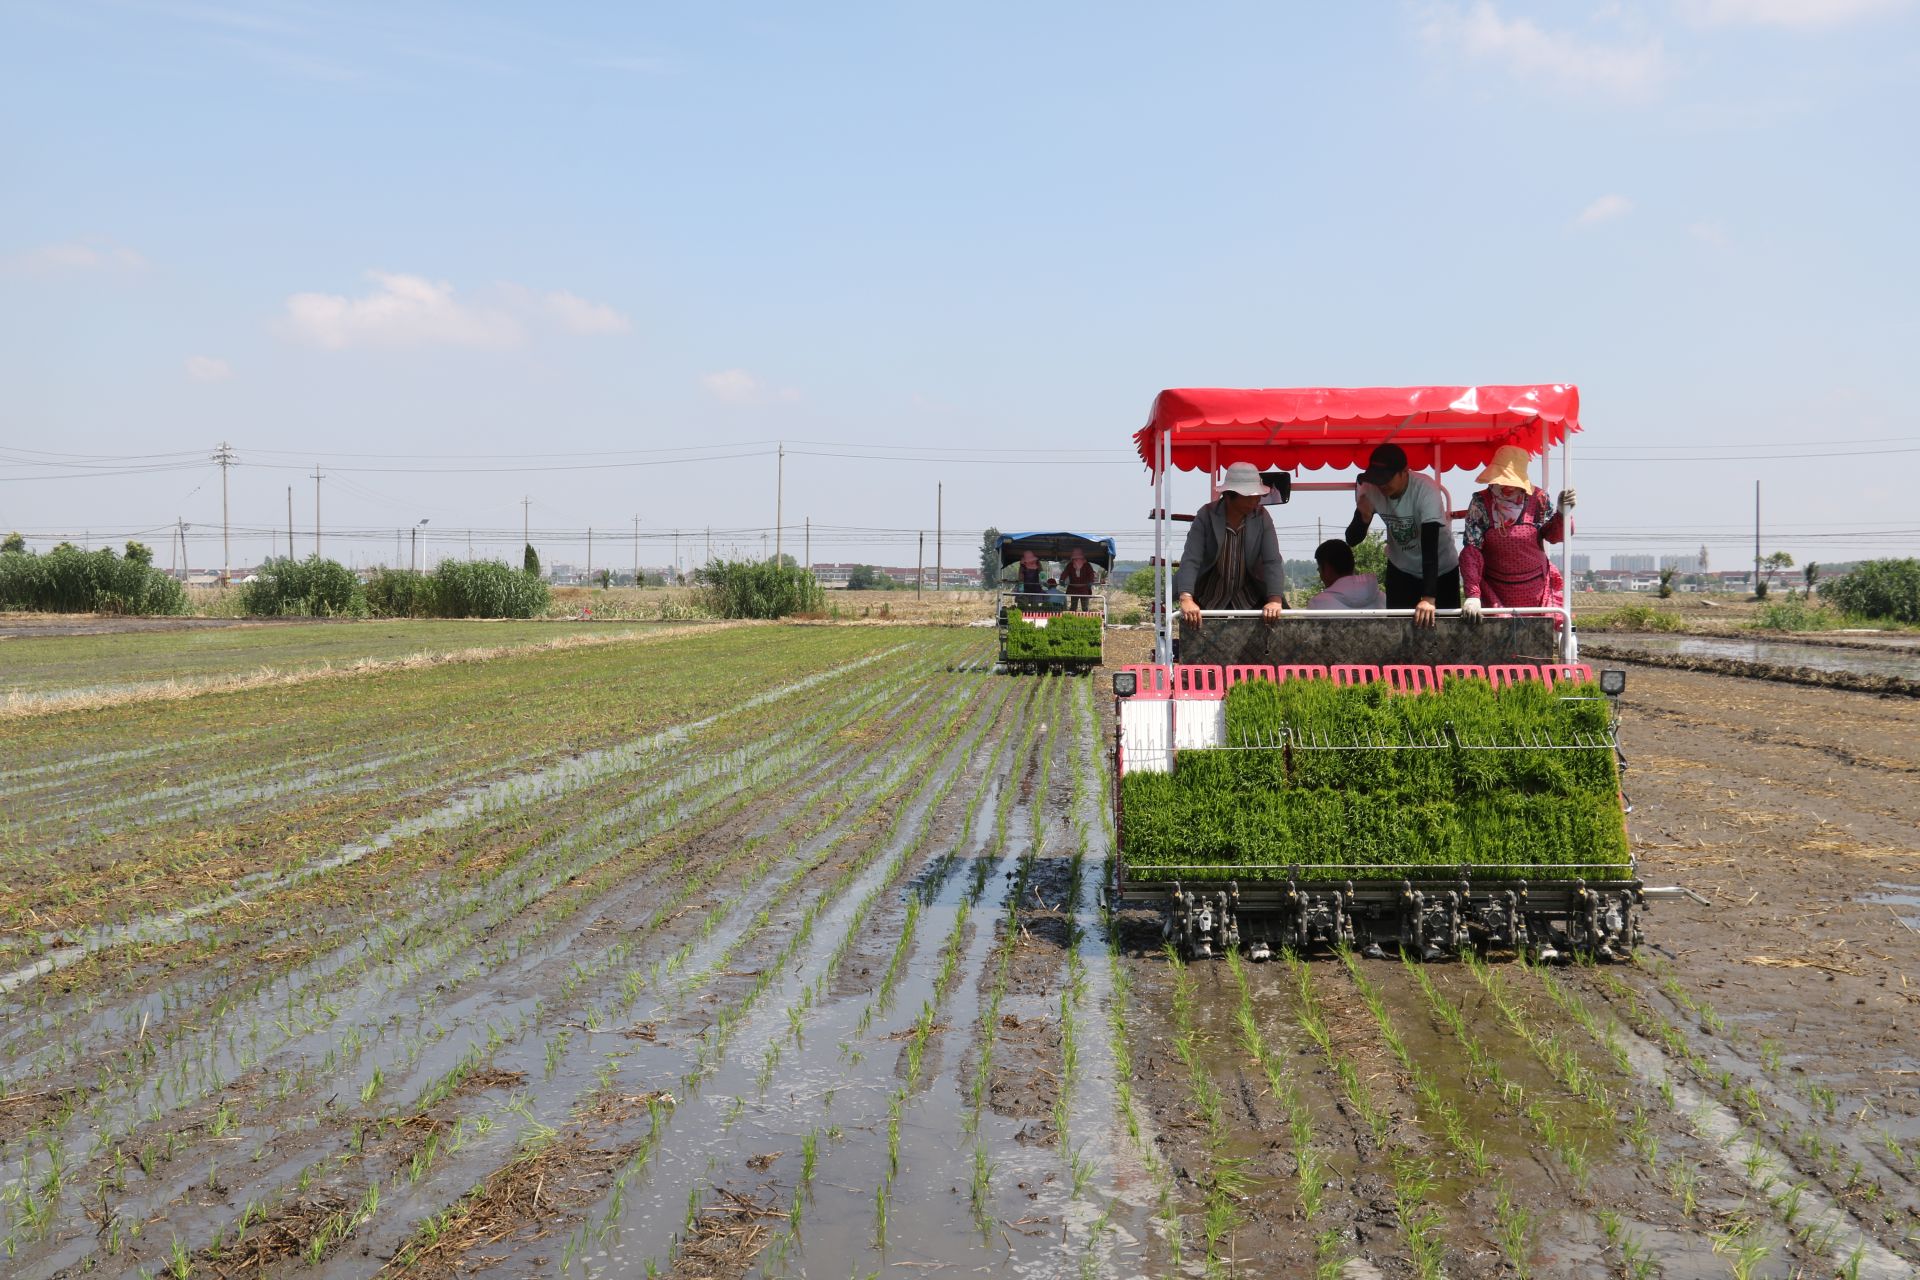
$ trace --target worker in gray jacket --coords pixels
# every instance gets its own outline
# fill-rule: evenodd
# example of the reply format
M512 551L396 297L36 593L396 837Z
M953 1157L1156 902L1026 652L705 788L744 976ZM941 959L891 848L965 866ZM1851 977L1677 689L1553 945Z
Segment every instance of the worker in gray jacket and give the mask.
M1182 619L1197 630L1202 624L1202 610L1261 609L1267 621L1277 620L1284 606L1284 567L1273 522L1260 501L1270 491L1252 463L1234 463L1227 468L1218 498L1201 509L1194 517L1173 583Z

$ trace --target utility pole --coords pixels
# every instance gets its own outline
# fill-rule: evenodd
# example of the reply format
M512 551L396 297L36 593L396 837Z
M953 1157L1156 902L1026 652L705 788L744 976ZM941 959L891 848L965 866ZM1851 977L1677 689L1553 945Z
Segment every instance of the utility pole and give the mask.
M633 579L633 585L637 588L640 584L640 572L638 562L638 525L641 519L637 514L633 516L634 530L633 540L634 544Z
M292 488L288 485L287 490L288 534L288 556L289 560L295 559L293 532L293 509Z
M810 570L811 564L810 539L810 516L805 518L804 550L805 566Z
M1761 482L1756 479L1755 486L1755 524L1754 547L1754 585L1756 598L1763 594L1760 575L1761 557Z
M706 539L705 549L706 555L705 563L710 564L712 560L711 527L709 524L705 529Z
M943 481L937 484L936 515L936 574L935 587L936 593L942 590L943 574Z
M223 441L211 459L221 468L222 478L223 550L223 566L221 585L226 588L231 582L230 529L228 511L228 472L236 460L233 450L227 442Z
M670 585L679 586L680 576L679 539L679 532L676 527L674 534L672 576L673 580Z
M918 535L919 547L916 570L916 599L921 599L924 585L924 529Z
M782 556L783 488L784 466L784 441L778 445L777 462L775 542L776 561Z
M467 558L470 563L473 559L472 536L472 530L470 527L467 532Z
M592 576L592 529L590 523L587 530L586 576L590 582Z
M523 497L523 541L524 545L530 545L530 527L529 523L530 496Z
M317 462L312 477L315 482L315 554L317 558L321 553L321 505L320 482L323 477Z

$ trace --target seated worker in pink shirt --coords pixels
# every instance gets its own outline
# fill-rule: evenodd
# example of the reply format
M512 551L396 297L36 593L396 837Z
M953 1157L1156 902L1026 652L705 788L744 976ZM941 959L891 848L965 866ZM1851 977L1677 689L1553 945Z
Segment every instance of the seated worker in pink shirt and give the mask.
M1381 609L1386 607L1385 598L1374 575L1357 573L1352 548L1342 539L1329 539L1316 548L1315 557L1318 570L1325 589L1311 598L1306 605L1307 609Z

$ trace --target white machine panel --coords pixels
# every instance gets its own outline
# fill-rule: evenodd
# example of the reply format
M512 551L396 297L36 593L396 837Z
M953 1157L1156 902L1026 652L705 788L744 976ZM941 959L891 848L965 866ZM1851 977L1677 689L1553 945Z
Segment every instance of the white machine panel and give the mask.
M1221 746L1225 739L1224 701L1216 700L1170 700L1126 699L1119 704L1122 747L1121 772L1171 772L1173 758L1169 743L1182 750Z

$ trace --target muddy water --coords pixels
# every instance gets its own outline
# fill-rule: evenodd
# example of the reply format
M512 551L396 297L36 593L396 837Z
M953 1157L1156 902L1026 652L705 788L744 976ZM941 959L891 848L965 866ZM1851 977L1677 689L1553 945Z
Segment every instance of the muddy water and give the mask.
M1867 896L1867 901L1883 904L1893 909L1893 915L1901 924L1912 930L1920 930L1920 885L1883 882L1877 887L1882 891Z
M872 853L867 867L819 918L810 939L728 1040L726 1056L696 1081L696 1090L681 1099L644 1175L627 1190L622 1205L606 1199L586 1213L593 1235L580 1254L583 1270L634 1275L650 1260L669 1260L687 1217L686 1187L705 1187L723 1169L737 1169L755 1155L786 1159L784 1185L792 1186L801 1142L811 1133L820 1146L811 1217L825 1223L863 1221L859 1208L836 1213L830 1202L853 1162L885 1161L886 1133L872 1118L886 1115L889 1095L899 1084L901 1038L931 996L939 964L938 947L949 931L968 877L947 879L922 916L910 962L886 1014L864 1037L857 1031L865 1000L831 1000L808 1011L798 1043L791 1043L787 1009L798 1007L803 991L825 975L835 950L872 892L886 885L896 855L909 848L919 826L939 820L928 807L940 775L955 766L949 762L904 812L892 845ZM861 1246L857 1228L806 1235L803 1253L809 1273L817 1266L812 1250L838 1243ZM856 1176L860 1203L871 1213L873 1180ZM991 811L976 807L974 831L991 830ZM769 1049L780 1046L778 1064L770 1077L764 1073ZM958 745L958 759L965 760L975 745L972 739ZM771 1179L760 1200L775 1203ZM922 1229L901 1204L900 1218ZM818 1273L838 1274L837 1262ZM845 1046L866 1045L856 1056ZM731 1187L752 1195L755 1186ZM971 857L984 855L978 842Z
M1889 648L1833 645L1725 637L1652 634L1608 635L1591 639L1596 648L1737 661L1787 668L1804 667L1822 671L1920 680L1920 649L1909 647Z

